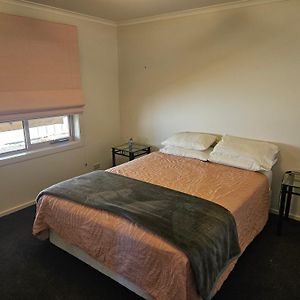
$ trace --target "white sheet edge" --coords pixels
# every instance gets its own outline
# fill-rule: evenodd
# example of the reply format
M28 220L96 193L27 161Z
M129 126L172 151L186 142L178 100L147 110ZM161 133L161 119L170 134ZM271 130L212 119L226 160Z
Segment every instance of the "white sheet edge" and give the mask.
M269 188L270 193L271 193L272 185L272 179L273 177L272 170L268 170L270 171L258 171L263 174L268 178Z

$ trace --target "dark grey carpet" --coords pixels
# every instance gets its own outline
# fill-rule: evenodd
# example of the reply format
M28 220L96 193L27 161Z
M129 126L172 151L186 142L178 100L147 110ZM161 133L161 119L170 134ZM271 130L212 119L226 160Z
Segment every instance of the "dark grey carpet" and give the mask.
M31 228L34 216L34 208L31 207L5 217L0 218L0 299L75 299L141 299L125 288L46 241L42 242L31 236ZM214 298L214 300L252 300L269 299L273 300L300 299L300 222L290 220L284 223L283 235L279 237L275 234L277 216L271 215L268 223L263 231L247 249L240 259L237 265L224 285Z

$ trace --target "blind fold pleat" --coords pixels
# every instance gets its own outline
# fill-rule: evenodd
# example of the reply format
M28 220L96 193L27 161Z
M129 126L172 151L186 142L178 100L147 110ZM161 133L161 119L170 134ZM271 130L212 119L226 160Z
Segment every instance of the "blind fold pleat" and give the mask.
M0 122L18 119L29 116L33 118L43 116L58 115L66 112L73 113L82 112L84 105L81 87L78 44L77 31L75 26L49 22L41 20L11 15L0 13Z

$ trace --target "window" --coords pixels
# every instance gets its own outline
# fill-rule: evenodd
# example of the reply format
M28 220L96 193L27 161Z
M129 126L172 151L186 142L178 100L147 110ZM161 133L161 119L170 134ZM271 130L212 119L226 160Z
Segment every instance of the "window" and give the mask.
M25 148L25 139L24 134L23 125L21 121L17 121L19 122L0 123L0 155L11 152L13 152L26 149Z
M53 147L58 144L66 143L75 140L74 127L74 121L75 115L68 115L62 116L51 117L17 121L13 122L6 122L0 123L0 157L10 156L14 154L26 152L37 149L48 147Z
M58 117L48 118L29 120L28 123L30 139L31 144L37 144L47 142L54 143L52 142L63 141L68 140L72 135L70 131L69 120L69 116Z

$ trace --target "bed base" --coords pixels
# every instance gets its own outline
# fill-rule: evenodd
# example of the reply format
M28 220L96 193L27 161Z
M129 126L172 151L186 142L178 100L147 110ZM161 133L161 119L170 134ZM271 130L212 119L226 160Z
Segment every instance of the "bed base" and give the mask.
M112 271L97 261L89 255L79 248L64 241L57 233L50 229L50 234L49 239L51 243L70 254L92 267L102 273L124 286L135 293L139 296L147 300L152 300L151 296L147 294L140 288L122 276Z

